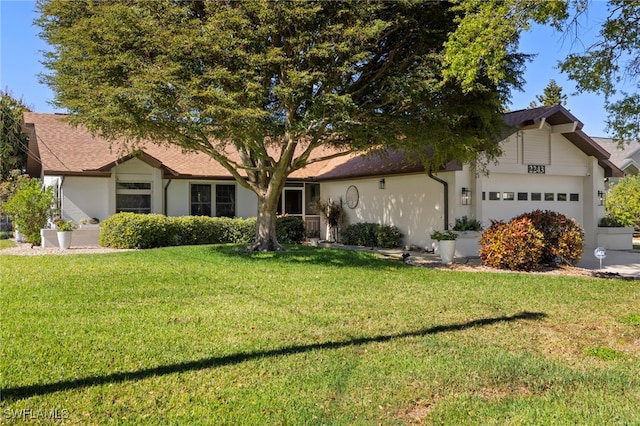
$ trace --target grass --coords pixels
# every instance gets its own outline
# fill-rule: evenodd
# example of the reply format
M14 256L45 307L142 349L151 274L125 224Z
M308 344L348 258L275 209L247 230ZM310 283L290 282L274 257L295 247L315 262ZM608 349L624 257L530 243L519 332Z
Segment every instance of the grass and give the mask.
M285 253L245 253L232 246L197 246L106 254L29 257L4 256L0 259L2 400L0 407L4 422L63 420L65 424L363 424L640 424L640 306L638 281L524 274L440 271L406 266L398 261L381 260L368 253L295 246Z
M16 244L13 240L5 239L0 239L0 250L8 248L15 247L16 245Z

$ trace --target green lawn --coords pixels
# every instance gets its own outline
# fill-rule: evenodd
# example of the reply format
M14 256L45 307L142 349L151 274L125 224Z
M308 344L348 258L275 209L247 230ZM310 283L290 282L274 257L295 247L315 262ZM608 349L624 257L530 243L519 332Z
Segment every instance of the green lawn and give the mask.
M5 239L0 239L0 250L8 248L15 247L16 245L16 244L13 240Z
M304 247L281 253L246 253L229 246L197 246L95 255L0 257L2 422L47 422L54 416L68 424L316 424L568 424L640 424L640 281L520 274L441 271L407 266L398 261L380 260L368 253Z

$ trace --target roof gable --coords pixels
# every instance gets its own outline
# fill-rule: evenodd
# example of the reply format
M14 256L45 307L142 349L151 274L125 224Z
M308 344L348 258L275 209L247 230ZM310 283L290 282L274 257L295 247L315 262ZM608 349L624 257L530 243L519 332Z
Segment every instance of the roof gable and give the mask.
M624 173L609 160L611 154L582 131L583 124L565 108L559 104L547 106L511 112L504 114L504 123L515 131L538 128L542 128L547 123L551 128L551 132L560 133L567 139L587 155L595 157L598 161L599 165L604 168L606 177L620 177Z

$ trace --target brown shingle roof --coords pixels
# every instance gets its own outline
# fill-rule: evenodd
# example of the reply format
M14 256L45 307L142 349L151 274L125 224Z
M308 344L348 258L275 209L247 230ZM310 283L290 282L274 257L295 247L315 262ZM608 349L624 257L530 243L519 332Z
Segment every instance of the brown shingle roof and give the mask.
M52 175L87 174L98 174L107 172L110 166L129 158L131 153L121 145L113 144L102 138L92 136L90 132L82 126L74 128L63 120L65 115L33 113L29 112L24 114L24 119L30 138L30 147L35 143L39 152L40 163L44 174ZM140 148L146 155L148 159L152 158L159 162L158 166L182 175L191 176L230 177L229 173L219 164L203 153L183 153L179 147L173 146L161 146L150 143L145 143Z
M30 136L30 149L39 156L39 165L32 159L30 166L30 173L38 176L41 169L46 175L95 175L108 174L113 166L131 158L132 154L125 146L117 143L111 144L105 139L94 136L83 126L73 127L64 120L64 115L26 112L24 116L25 126ZM166 175L182 177L230 179L232 174L206 154L197 152L183 152L179 146L165 144L161 145L147 142L136 147L136 152L140 152L138 158L154 166L163 169ZM329 165L340 161L336 159L312 164L291 174L291 178L307 178L319 175ZM318 149L316 155L322 156L337 152L329 149Z
M83 126L73 127L64 120L65 115L25 112L24 117L25 127L30 137L29 148L33 155L29 155L27 169L31 175L40 176L41 172L46 175L108 175L115 164L129 159L133 153L121 144L111 144L105 139L94 136ZM425 170L419 162L407 160L401 151L388 150L384 156L363 156L352 154L310 164L306 167L291 174L290 178L324 180L421 172ZM174 145L147 142L135 147L140 150L138 158L162 169L166 176L223 179L232 179L231 173L206 154L194 152L183 152L181 148ZM505 123L515 129L537 124L543 119L551 125L562 124L577 121L563 106L557 105L507 113L504 117ZM610 154L580 130L582 123L578 122L577 131L563 135L586 154L597 157L607 176L622 176L622 172L608 160ZM317 158L340 152L329 148L315 150L313 155ZM456 170L460 167L453 162L446 165L445 170Z

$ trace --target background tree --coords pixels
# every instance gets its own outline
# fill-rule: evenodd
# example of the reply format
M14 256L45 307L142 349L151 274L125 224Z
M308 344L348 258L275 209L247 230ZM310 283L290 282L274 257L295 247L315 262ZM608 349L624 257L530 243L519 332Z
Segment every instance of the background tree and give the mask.
M479 153L493 158L499 150L493 139L502 132L502 113L511 89L519 86L524 57L514 52L522 22L541 21L564 12L564 3L513 0L444 2L411 1L315 2L128 0L89 2L58 0L41 0L39 25L52 49L44 61L51 73L43 77L56 93L55 104L70 111L70 121L113 140L124 138L133 144L142 139L180 145L183 149L205 152L229 171L239 184L258 194L258 222L255 249L279 249L275 231L276 205L288 175L310 163L351 152L393 146L422 155L429 170L454 158L461 162L474 161Z
M640 229L640 174L633 176L627 176L619 180L619 182L611 186L607 194L605 206L608 215L624 226L632 226Z
M29 110L24 104L22 100L15 99L6 91L0 91L0 176L4 181L8 176L10 171L14 169L25 170L27 157L28 145L28 137L22 132L23 112Z
M561 64L561 70L576 82L578 90L582 92L586 91L604 94L606 101L605 106L609 113L607 125L622 145L624 141L640 140L640 2L636 0L609 0L608 5L608 15L600 30L598 41L592 45L583 53L571 54ZM617 85L623 80L635 90L631 92L618 92ZM587 6L581 13L589 11Z
M4 212L8 214L11 219L15 229L22 233L26 241L38 246L41 241L40 230L46 225L47 221L52 215L52 210L55 199L54 189L50 187L43 188L40 178L25 178L19 183L16 191L2 207Z
M25 181L29 179L28 175L22 173L22 171L18 169L12 169L0 182L0 212L3 212L3 205L8 199L14 195L19 188Z
M562 93L562 87L558 85L554 79L551 79L548 84L544 89L542 95L536 95L536 101L532 101L529 106L533 108L540 106L566 105L568 99L567 95Z

